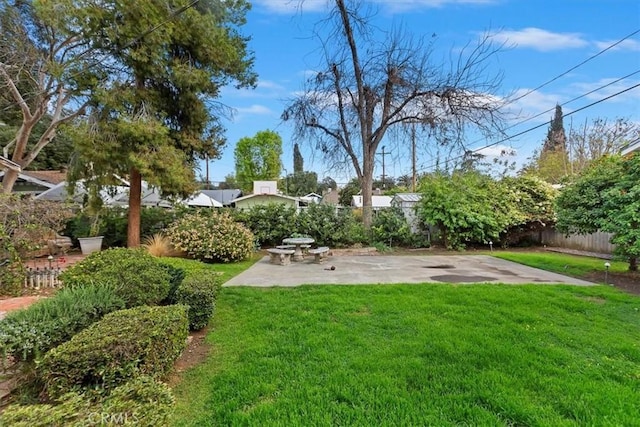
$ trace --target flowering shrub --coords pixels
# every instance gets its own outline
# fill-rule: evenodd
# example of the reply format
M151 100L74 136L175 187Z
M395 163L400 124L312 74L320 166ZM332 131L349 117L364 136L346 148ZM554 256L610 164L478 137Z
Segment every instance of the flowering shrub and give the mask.
M167 234L173 243L175 248L185 253L190 257L204 261L225 262L233 262L247 258L251 253L254 247L254 237L250 230L238 223L227 213L219 213L214 211L209 214L196 213L187 215L173 223L167 230Z

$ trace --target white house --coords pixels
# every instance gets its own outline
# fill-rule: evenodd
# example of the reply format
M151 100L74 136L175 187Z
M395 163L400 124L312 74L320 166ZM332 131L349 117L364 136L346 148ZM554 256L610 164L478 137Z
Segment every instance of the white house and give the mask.
M231 201L230 205L238 209L249 209L253 206L257 205L280 204L284 204L292 207L299 211L300 207L300 200L297 198L284 195L279 193L277 189L277 181L254 181L254 189L253 194L237 198Z
M391 202L392 198L391 196L377 195L372 195L372 207L374 211L377 210L391 207ZM362 208L363 204L362 195L353 195L352 198L351 207Z

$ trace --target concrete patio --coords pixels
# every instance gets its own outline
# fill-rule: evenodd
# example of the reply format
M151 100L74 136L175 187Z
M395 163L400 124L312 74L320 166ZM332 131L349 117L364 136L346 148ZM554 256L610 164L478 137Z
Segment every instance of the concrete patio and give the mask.
M545 271L485 255L447 255L411 256L378 255L362 256L339 255L329 257L325 263L317 264L308 260L284 266L271 264L268 256L262 259L247 270L225 283L224 286L247 286L264 287L281 286L288 287L306 284L381 284L404 283L454 283L467 284L471 283L538 284L565 284L583 286L594 285L592 283L562 275Z

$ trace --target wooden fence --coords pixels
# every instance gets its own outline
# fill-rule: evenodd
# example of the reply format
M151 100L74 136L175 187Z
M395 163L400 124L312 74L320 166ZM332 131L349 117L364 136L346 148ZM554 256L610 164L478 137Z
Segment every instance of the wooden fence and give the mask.
M551 229L543 231L537 236L540 244L548 246L558 247L585 251L597 253L610 254L614 252L615 246L609 242L612 234L600 232L584 235L574 235L566 236L555 230Z

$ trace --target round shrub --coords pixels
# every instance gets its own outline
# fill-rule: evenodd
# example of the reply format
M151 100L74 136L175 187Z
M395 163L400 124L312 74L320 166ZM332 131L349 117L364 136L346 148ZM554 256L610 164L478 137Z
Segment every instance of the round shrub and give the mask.
M113 287L117 295L124 299L127 307L132 307L140 305L154 305L159 303L167 297L170 287L170 275L158 260L141 249L115 248L93 253L83 260L65 270L60 277L66 287L84 286L89 284L108 285Z
M223 262L231 262L243 260L250 255L254 247L254 237L250 230L243 225L234 221L228 213L212 211L208 214L196 213L187 215L173 223L166 232L176 249L185 253L190 257L204 261Z
M205 327L214 313L217 290L218 275L214 273L207 273L187 277L176 290L174 303L185 305L189 307L188 313L190 330L199 330Z

